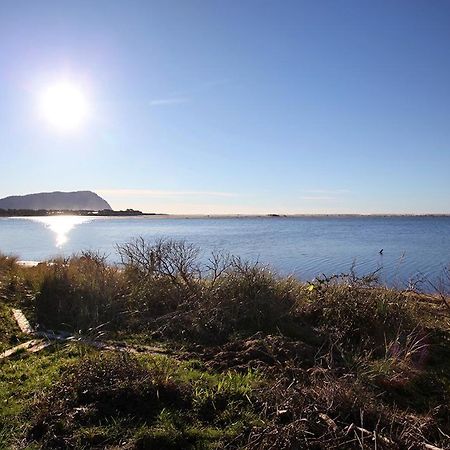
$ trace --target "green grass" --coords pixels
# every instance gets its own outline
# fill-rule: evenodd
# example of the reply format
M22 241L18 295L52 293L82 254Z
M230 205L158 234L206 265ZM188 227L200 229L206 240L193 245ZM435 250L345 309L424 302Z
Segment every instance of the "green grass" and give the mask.
M214 374L193 368L190 362L179 362L167 357L144 355L133 357L121 355L100 354L74 344L51 352L45 351L37 355L23 355L19 358L5 362L0 376L1 432L0 448L7 448L25 437L29 445L43 445L49 448L59 446L63 439L75 448L90 448L108 445L119 445L126 440L134 443L136 448L146 448L150 445L156 445L160 448L213 448L224 439L231 439L250 425L260 423L250 399L253 389L261 383L259 376L251 372L244 375L233 373ZM113 377L119 370L120 376Z
M39 393L51 386L60 379L65 369L79 359L80 353L76 347L69 348L58 348L51 351L44 351L37 355L32 355L24 353L19 353L10 358L0 362L0 448L9 448L22 434L24 429L23 416Z

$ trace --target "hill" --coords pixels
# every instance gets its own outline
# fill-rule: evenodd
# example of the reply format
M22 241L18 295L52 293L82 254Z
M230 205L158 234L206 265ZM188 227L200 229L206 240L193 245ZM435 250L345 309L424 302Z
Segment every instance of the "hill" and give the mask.
M20 196L11 196L0 199L0 209L45 210L89 210L93 211L104 210L112 210L111 206L102 198L93 192L88 191L62 192L58 192L41 193L37 193Z

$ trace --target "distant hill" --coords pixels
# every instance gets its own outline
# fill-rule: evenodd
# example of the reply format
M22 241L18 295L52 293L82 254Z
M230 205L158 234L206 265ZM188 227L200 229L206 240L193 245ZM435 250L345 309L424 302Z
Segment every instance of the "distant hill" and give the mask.
M33 210L89 210L93 211L108 210L112 210L111 206L102 198L95 193L90 191L78 191L74 192L61 192L37 193L20 196L11 196L0 199L0 209Z

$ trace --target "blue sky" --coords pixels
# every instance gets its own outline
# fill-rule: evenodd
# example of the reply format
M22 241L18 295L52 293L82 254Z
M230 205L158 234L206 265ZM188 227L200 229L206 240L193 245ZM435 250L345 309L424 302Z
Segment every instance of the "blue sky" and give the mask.
M362 0L267 1L263 0L95 1L1 1L0 10L0 196L41 191L91 189L100 193L116 208L132 207L148 211L184 213L450 213L450 2L441 0L368 1ZM62 79L75 81L85 93L92 114L80 129L64 134L43 123L35 105L40 92Z

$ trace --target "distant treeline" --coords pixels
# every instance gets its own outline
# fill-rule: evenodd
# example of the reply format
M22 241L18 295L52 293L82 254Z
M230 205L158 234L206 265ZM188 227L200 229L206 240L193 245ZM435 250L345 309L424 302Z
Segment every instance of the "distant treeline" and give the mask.
M11 217L42 216L65 215L94 216L128 216L151 215L157 215L154 213L144 213L140 211L131 209L115 211L106 209L98 211L78 210L50 210L10 209L0 209L0 217Z

